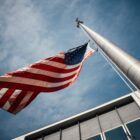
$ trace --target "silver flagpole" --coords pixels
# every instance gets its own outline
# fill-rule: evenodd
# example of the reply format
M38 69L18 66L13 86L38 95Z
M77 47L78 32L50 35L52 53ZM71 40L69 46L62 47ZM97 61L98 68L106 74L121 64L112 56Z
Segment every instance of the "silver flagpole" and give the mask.
M135 87L135 85L129 79L127 79L127 77L125 77L125 75L121 71L102 51L101 49L98 48L97 46L98 49L100 54L103 56L103 58L106 60L112 68L128 87L133 92L133 91L136 91L131 86L133 86L134 88L138 90L137 87ZM125 77L126 79L123 78ZM128 81L125 80L127 79ZM127 82L129 81L130 83ZM122 74L122 75L121 74ZM131 84L131 85L130 85Z
M123 51L123 50L119 48L115 45L100 35L83 24L83 22L77 19L77 27L79 27L86 32L86 33L90 39L98 45L98 46L109 59L113 62L126 77L134 84L137 89L140 89L140 61L136 59L127 53Z

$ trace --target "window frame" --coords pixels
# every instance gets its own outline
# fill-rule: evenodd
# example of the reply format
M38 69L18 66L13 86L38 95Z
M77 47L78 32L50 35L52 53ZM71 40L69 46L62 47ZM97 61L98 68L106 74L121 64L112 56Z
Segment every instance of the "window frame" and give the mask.
M126 123L125 124L126 127L131 136L132 136L131 132L128 127L127 124L132 123L139 120L140 122L140 117L137 118Z
M85 139L86 140L87 140L96 136L100 135L101 139L102 140L103 140L102 135L102 133L98 133L98 134L91 136Z
M122 123L122 125L118 125L119 126L113 127L112 129L108 129L107 131L105 131L103 133L105 137L106 140L106 136L105 133L118 128L121 127L123 130L127 138L129 140L127 136L127 133L126 132L125 129ZM127 126L124 124L125 126ZM128 128L127 128L128 129ZM129 130L128 131L129 131ZM129 133L130 133L130 132Z

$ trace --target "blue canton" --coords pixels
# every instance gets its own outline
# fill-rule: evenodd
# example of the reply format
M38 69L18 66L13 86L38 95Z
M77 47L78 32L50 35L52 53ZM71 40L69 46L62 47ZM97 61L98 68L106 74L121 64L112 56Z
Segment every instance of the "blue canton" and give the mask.
M68 50L65 54L65 56L64 63L68 65L74 65L80 63L82 61L87 48L87 45L88 43L85 44L81 46L78 46L78 47Z

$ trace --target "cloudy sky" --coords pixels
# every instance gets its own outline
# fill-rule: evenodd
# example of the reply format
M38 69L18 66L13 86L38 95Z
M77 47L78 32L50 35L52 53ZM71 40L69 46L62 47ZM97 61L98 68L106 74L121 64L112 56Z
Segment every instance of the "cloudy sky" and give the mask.
M86 25L102 35L136 58L140 59L140 14L140 0L109 0L111 1L103 0L0 0L0 73L1 75L7 72L13 71L36 61L42 58L44 58L83 44L88 40L87 36L79 29L76 28L75 23L76 16L85 22ZM16 115L13 115L0 109L0 140L8 140L41 127L58 121L76 114L116 98L128 94L130 90L117 75L99 53L94 53L84 64L83 68L79 77L74 84L63 90L52 93L42 93L27 107Z

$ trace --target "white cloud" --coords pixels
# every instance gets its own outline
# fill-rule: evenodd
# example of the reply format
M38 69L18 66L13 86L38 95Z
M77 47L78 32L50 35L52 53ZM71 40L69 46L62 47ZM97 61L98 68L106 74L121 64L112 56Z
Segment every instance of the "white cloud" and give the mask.
M25 65L39 59L39 58L46 57L49 55L54 54L55 50L56 49L49 49L52 47L53 43L52 38L44 35L47 31L47 27L46 22L44 25L44 20L40 13L34 6L30 0L18 0L12 1L6 0L3 5L3 6L0 11L0 18L1 16L0 25L2 26L3 30L0 31L0 35L2 38L2 46L0 49L2 54L0 60L1 60L1 64L3 64L3 61L6 57L8 63L7 68L9 67L10 70L15 70L15 69Z

